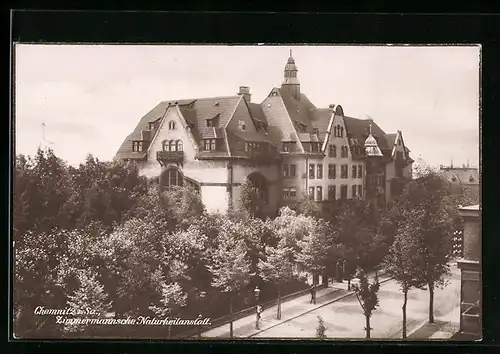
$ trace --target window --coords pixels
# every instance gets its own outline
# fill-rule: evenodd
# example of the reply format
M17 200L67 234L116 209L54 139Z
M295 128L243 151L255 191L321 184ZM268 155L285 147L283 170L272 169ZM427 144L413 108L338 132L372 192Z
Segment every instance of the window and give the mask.
M245 121L243 120L239 120L239 121L238 125L240 130L245 131L246 129Z
M360 165L358 167L358 178L362 178L363 176L363 167L364 166Z
M401 143L401 139L398 139L398 144L400 147Z
M183 151L183 145L182 141L178 140L176 144L176 151Z
M340 199L343 200L347 199L347 187L349 186L345 185L341 185L340 192Z
M469 177L469 182L473 182L474 181L474 177L472 176Z
M149 130L153 130L154 128L154 123L153 122L149 122L148 124Z
M357 191L358 197L362 198L363 195L362 190L362 185L358 185L357 187L358 189L358 193Z
M141 141L134 141L133 144L133 152L142 152L143 150L143 142Z
M287 164L285 164L283 170L283 176L285 177L289 177L289 165Z
M318 201L322 201L322 188L321 186L317 186L316 189L316 200Z
M347 158L348 156L348 147L346 146L342 146L341 149L341 158Z
M209 127L213 127L214 125L214 120L212 119L206 119L206 126Z
M337 137L337 126L335 126L334 129L334 137Z
M216 139L205 139L204 142L204 149L205 151L216 150Z
M318 135L319 135L319 129L317 128L313 128L313 134Z
M283 143L282 148L283 146L283 152L290 152L291 150L291 148L290 143Z
M356 178L357 174L357 167L356 165L352 165L352 178Z
M314 164L310 164L309 167L309 177L310 179L314 179L315 178L314 171L314 166L315 168Z
M351 198L353 199L357 198L356 197L357 186L356 185L352 185L352 194Z
M162 142L162 150L165 151L169 151L169 141L166 141L166 140Z
M290 189L289 187L290 193L290 199L295 199L296 197L296 189L295 187L291 187Z
M290 177L296 177L296 166L297 165L294 164L290 165Z
M175 151L176 142L172 140L173 141L169 141L169 151Z
M176 125L175 121L170 121L168 127L169 125L169 130L174 130L176 129Z
M322 164L318 164L317 167L317 177L318 179L322 179L323 177L323 166Z
M344 129L343 127L340 127L340 137L343 137Z
M348 177L348 165L344 164L345 165L341 165L341 179L347 179Z
M288 188L283 188L283 198L284 200L288 200L290 197L290 189Z
M163 187L180 186L184 185L183 184L183 179L181 173L176 169L169 169L162 174L161 179L161 183Z
M335 185L332 185L328 186L328 200L336 200L336 187Z
M334 164L329 164L328 167L328 178L331 179L335 179L336 177L336 165Z
M310 199L314 199L314 189L315 191L314 187L309 187L309 197Z
M335 159L336 155L336 145L329 145L329 157L334 157Z

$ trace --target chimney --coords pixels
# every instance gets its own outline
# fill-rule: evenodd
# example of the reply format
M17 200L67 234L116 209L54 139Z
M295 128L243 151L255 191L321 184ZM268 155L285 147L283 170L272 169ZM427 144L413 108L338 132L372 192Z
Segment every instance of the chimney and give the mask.
M251 97L250 88L247 86L240 86L239 89L238 95L243 95L244 98L246 102L250 102L251 101Z
M333 111L335 107L335 104L330 104L329 107L329 109Z

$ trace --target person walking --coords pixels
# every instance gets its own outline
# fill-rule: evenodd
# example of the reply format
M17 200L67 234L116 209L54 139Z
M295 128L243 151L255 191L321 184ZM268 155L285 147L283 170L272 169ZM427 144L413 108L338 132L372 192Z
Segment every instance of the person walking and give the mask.
M314 286L312 283L309 288L310 294L311 295L310 302L311 303L313 302Z

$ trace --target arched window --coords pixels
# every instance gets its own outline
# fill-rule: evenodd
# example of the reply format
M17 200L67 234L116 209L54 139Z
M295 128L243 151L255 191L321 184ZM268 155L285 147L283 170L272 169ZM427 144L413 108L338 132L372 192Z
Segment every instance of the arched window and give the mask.
M166 140L165 139L162 143L162 150L165 151L169 151L169 142Z
M175 121L170 121L169 124L169 130L175 130L176 126Z
M169 142L169 151L177 151L175 150L176 148L176 142L172 140L170 141Z
M335 125L334 130L334 137L338 136L337 135L337 128Z
M171 168L166 170L162 173L162 174L160 178L160 183L162 188L169 188L175 186L182 186L183 184L183 177L179 170L175 168Z
M183 144L181 140L178 140L176 143L176 151L183 151Z

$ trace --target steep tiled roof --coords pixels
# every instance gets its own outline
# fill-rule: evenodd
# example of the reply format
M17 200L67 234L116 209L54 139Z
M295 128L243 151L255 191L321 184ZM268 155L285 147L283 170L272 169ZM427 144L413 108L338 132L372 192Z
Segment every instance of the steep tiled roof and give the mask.
M312 132L313 127L311 123L311 118L313 114L313 110L316 108L304 94L300 94L300 99L299 101L292 97L288 92L284 90L280 90L280 93L286 108L291 119L295 122L304 124L306 127L306 132Z
M387 156L390 156L392 150L387 141L387 137L385 133L374 121L367 119L365 120L344 116L344 121L346 126L346 130L348 135L351 139L355 139L362 147L369 134L370 124L371 122L372 126L372 134L376 141L383 154Z
M387 142L389 147L392 147L394 145L397 135L398 134L392 133L388 133L390 134L386 134Z
M227 97L219 97L192 99L186 99L160 102L155 108L142 117L135 129L124 141L118 151L114 159L127 158L138 158L143 155L139 153L132 152L132 140L143 140L143 131L149 131L149 122L156 121L164 115L169 104L178 104L182 114L188 123L193 126L191 131L198 142L204 138L217 138L222 137L222 133L220 129L224 127L233 113L241 96L229 96ZM218 115L218 124L216 128L212 127L207 127L206 119L213 118ZM144 138L152 138L152 134L148 137L146 132ZM225 147L225 144L220 145Z
M475 168L466 168L443 168L439 171L451 182L469 184L479 184L479 170Z
M256 103L247 102L247 105L249 109L251 115L254 120L262 121L267 123L267 119L264 113L261 105Z
M132 150L132 141L137 140L141 140L141 132L144 130L148 130L148 123L154 121L163 116L168 106L168 102L164 101L166 102L161 102L154 108L142 117L135 129L130 135L126 137L124 141L120 147L114 159L131 158L139 158L144 154L140 153L134 153Z
M330 119L333 113L329 108L315 108L317 109L313 109L311 116L310 114L312 127L318 129L320 133L325 133L327 130Z

